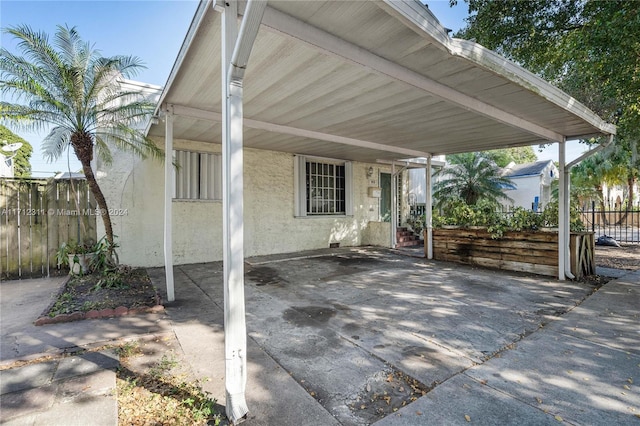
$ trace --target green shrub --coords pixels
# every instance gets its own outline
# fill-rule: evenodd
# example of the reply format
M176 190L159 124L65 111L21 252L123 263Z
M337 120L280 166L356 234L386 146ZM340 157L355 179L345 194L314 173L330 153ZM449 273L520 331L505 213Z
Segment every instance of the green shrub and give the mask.
M481 200L475 205L469 205L461 200L454 200L447 204L442 213L434 212L433 219L433 227L438 228L451 225L464 227L475 226L484 226L494 239L501 238L507 231L536 231L544 227L558 227L558 207L557 202L549 203L541 214L518 206L509 213L500 212L495 204ZM580 217L580 209L572 206L570 213L570 231L579 232L585 229Z

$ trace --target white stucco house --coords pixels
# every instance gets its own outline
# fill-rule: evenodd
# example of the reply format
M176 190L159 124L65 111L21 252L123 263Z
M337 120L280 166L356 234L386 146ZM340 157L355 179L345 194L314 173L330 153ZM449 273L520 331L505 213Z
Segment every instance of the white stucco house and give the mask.
M501 171L502 176L509 178L516 187L513 189L505 189L504 192L512 201L504 207L520 207L536 211L541 211L551 201L551 183L559 178L559 170L551 160L545 160L530 163L520 164L511 163Z

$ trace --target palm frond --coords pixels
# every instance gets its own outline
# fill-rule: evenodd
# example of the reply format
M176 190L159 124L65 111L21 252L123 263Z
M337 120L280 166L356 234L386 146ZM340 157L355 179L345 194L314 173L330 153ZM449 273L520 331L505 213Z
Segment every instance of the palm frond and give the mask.
M50 132L44 139L41 148L44 156L49 162L54 161L59 158L68 147L70 143L71 133L70 129L61 126L53 127Z

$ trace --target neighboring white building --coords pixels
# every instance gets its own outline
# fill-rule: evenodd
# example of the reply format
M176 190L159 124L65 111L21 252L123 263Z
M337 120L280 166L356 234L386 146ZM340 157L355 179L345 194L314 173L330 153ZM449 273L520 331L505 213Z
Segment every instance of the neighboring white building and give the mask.
M510 163L502 172L502 175L509 178L517 188L513 189L505 189L504 193L513 200L507 205L509 207L521 207L538 211L543 209L550 202L551 196L551 182L559 178L559 170L551 160L544 160L531 163L521 164Z
M14 177L13 167L11 166L13 160L6 156L0 153L0 177L9 178L10 178Z
M602 193L605 209L612 210L618 210L626 207L629 196L629 187L626 185L608 185L605 183L602 184ZM633 207L640 207L640 186L637 182L633 188Z

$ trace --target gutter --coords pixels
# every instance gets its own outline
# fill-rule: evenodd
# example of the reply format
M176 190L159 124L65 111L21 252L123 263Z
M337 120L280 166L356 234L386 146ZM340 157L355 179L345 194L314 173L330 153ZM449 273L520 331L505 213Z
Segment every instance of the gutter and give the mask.
M569 194L570 170L575 166L587 158L601 151L612 144L614 136L614 134L610 134L606 142L584 153L580 156L567 164L561 164L561 169L564 173L565 197L568 201L570 195ZM575 277L570 270L570 253L566 250L564 253L565 258L564 265L564 273L566 277L573 280ZM565 226L567 235L570 235L568 224L569 213L568 210L568 203L567 203L565 214L566 218L562 219L566 221Z
M589 157L606 148L612 144L614 136L614 134L610 134L608 139L605 143L601 144L594 148L586 152L566 165L566 169L570 169L584 160Z

